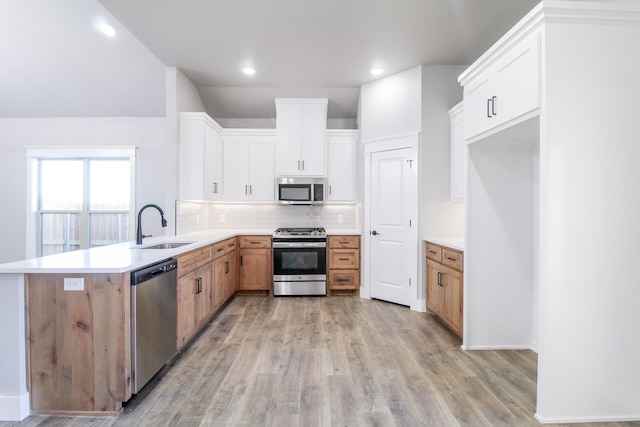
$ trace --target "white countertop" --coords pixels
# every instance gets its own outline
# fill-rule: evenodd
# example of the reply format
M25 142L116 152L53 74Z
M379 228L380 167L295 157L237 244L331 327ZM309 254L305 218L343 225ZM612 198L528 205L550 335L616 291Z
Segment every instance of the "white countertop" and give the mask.
M464 238L460 237L439 237L426 236L422 239L426 241L464 252Z
M145 238L142 245L136 245L133 241L89 249L70 252L13 262L0 265L0 273L119 273L131 271L228 238L239 235L271 235L273 230L211 230L175 236L164 236ZM172 249L145 249L143 248L161 242L193 242L187 245Z
M6 273L121 273L134 270L225 239L240 235L272 235L274 230L209 230L175 236L161 236L149 238L145 238L142 245L136 245L133 241L89 249L70 252L13 262L0 265L0 274ZM192 242L187 245L172 249L143 249L147 247L160 242ZM355 230L328 230L327 234L345 235L352 234L361 234Z

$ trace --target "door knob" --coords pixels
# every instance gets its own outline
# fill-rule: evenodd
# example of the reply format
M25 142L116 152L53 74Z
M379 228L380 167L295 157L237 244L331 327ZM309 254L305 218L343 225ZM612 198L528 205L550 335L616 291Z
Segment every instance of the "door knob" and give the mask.
M372 233L371 234L375 236L381 234L379 233L375 230L374 230L370 232Z

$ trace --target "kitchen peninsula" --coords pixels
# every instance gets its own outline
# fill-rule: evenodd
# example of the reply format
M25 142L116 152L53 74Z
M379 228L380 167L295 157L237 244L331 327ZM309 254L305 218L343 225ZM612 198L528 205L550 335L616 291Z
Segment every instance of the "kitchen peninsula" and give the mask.
M238 234L271 234L271 231L251 231L246 233L230 230L192 233L179 236L148 239L141 245L130 242L32 259L0 265L0 313L5 324L16 325L3 331L2 338L8 349L1 357L2 375L0 402L5 408L20 408L16 418L23 418L30 413L77 415L117 415L125 401L132 396L130 272L169 258L176 258L186 267L191 259L195 270L200 258L190 256L210 249L212 262L214 250L223 242L235 241ZM178 247L165 249L147 249L159 243L188 243ZM177 347L183 346L202 323L194 325ZM207 318L234 292L229 292L208 313ZM65 279L79 279L65 284Z

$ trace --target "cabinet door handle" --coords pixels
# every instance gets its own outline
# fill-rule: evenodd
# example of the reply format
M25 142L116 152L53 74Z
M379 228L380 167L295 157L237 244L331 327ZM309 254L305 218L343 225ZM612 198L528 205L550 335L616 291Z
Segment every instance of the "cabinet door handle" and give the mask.
M218 193L218 184L217 182L213 182L213 193L216 194Z
M438 272L438 276L437 283L439 286L443 287L442 280L442 273L440 272Z
M301 162L302 161L298 160L298 165L297 169L300 170L301 170Z
M249 185L249 194L252 195L252 185Z
M245 185L245 193L247 196L248 192L248 185Z
M329 195L332 195L332 187L333 186L329 185Z
M225 274L228 274L230 270L229 265L230 265L229 261L226 261L225 264Z
M491 106L492 114L493 116L497 115L496 112L496 107L495 109L496 104L497 96L492 96L492 101Z
M197 294L201 293L202 289L201 285L202 281L202 279L201 278L197 278L196 281L196 294Z
M305 162L306 161L302 160L302 169L304 172L305 168Z
M244 265L243 264L243 257L241 254L239 261L240 266Z
M487 107L486 111L487 113L487 117L490 118L492 117L491 112L491 107L492 99L490 98L488 99L487 100Z

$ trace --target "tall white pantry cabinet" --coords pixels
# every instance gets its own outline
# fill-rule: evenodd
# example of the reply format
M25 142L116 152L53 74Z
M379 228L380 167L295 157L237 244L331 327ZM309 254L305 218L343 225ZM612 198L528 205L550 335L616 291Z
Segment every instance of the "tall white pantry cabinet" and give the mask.
M636 264L640 256L638 219L640 215L638 119L640 92L640 4L632 2L612 1L606 3L544 0L458 78L464 88L465 134L468 150L468 185L466 196L464 347L468 349L530 348L538 351L538 391L536 417L542 422L576 422L640 420L640 289L637 278L624 267Z

